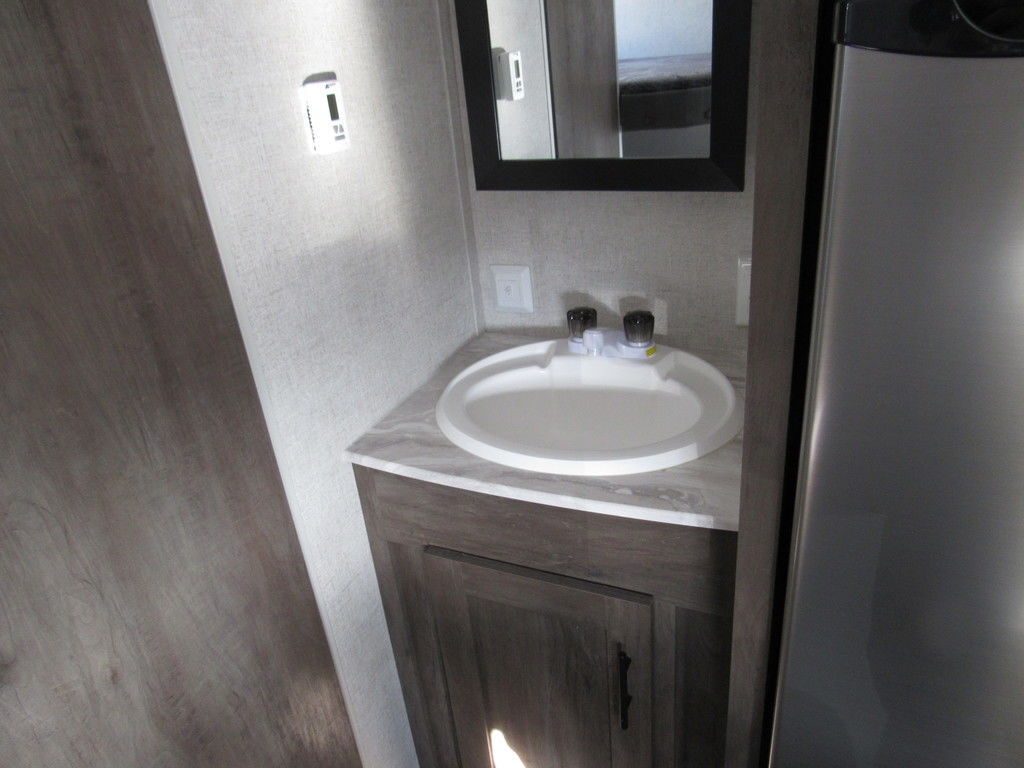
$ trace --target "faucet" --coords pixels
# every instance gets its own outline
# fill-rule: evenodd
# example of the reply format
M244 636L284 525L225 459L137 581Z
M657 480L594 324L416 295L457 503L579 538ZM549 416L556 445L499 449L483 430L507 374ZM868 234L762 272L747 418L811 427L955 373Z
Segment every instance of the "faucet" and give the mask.
M598 356L602 354L605 344L604 334L606 329L594 327L586 329L583 334L582 342L586 353L591 356Z
M570 352L592 356L617 357L637 359L646 359L656 354L657 348L653 342L654 316L651 312L643 310L635 310L626 313L623 318L623 331L597 327L597 311L590 307L577 307L567 311L567 319L569 330L568 344Z

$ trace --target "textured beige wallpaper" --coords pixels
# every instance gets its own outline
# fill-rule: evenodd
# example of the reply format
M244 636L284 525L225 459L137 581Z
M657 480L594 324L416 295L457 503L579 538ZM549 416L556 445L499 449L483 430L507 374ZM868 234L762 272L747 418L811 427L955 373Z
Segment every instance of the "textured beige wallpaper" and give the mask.
M735 326L736 258L750 255L752 200L750 193L472 192L472 203L484 319L488 329L530 326L546 334L563 332L565 309L582 303L597 307L601 324L618 327L622 312L637 308L651 308L657 316L657 331L671 344L688 350L746 351L746 328ZM496 310L490 264L529 265L534 287L535 312L524 316Z
M376 0L284 0L272 3L189 0L150 0L286 487L366 768L399 768L416 764L350 466L341 457L344 447L423 381L448 354L476 332L471 275L453 135L437 9L432 2L380 2ZM308 152L297 88L307 75L328 69L338 72L354 145L349 151L321 158Z

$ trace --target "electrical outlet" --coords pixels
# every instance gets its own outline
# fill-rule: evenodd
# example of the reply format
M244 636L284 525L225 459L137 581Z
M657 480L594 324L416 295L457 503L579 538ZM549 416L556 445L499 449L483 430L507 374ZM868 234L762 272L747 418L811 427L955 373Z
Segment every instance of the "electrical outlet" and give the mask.
M736 303L736 325L741 326L749 326L749 315L751 280L751 269L752 263L750 257L741 257L738 261Z
M531 275L529 267L519 266L491 265L495 286L496 306L499 311L518 313L532 313L534 309Z

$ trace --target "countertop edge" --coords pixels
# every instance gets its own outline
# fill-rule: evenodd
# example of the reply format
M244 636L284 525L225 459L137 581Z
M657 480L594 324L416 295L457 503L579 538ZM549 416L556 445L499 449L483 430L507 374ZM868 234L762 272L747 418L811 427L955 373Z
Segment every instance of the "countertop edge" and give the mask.
M738 520L724 519L720 516L706 515L678 510L660 510L647 507L550 493L473 479L384 460L345 449L342 457L353 464L400 476L487 495L623 518L725 531L736 533L738 529Z

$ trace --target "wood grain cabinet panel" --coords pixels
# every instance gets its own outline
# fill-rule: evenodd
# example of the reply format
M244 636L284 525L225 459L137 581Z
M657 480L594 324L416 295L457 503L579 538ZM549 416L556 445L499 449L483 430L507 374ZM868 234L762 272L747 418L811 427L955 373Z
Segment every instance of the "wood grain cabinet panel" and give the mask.
M610 517L482 495L355 467L370 541L420 761L423 768L504 768L491 756L510 748L528 768L599 767L713 768L723 764L735 541L733 533ZM630 695L627 728L622 728L622 695ZM619 650L630 660L624 677L619 667Z
M651 597L441 549L427 548L424 561L436 630L439 638L461 761L463 768L490 766L488 747L496 754L495 763L501 768L500 752L515 754L527 766L587 766L591 768L640 768L651 765Z

